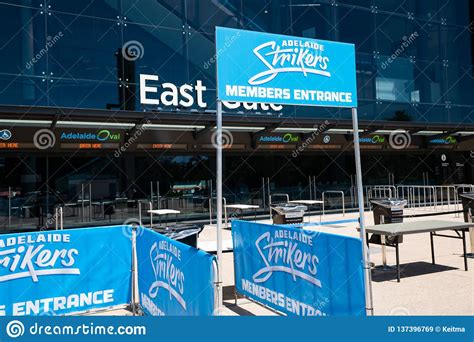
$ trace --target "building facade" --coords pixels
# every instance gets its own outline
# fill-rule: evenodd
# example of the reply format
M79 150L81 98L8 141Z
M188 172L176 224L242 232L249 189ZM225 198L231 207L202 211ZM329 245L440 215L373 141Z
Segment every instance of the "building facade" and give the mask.
M216 26L221 26L351 43L355 44L364 180L366 184L453 184L473 182L472 158L474 126L474 82L473 60L474 4L468 0L277 0L260 1L240 0L91 0L77 1L55 0L8 0L0 2L0 211L3 227L43 225L57 204L69 210L67 221L72 225L123 219L130 216L128 210L136 210L136 200L153 200L161 206L178 207L186 217L205 215L208 209L207 200L212 194L215 164L213 140L216 95L214 34ZM224 123L228 145L224 154L224 192L229 201L264 203L263 180L269 179L270 191L288 193L298 197L319 196L323 189L350 191L355 174L351 140L350 110L344 109L231 103L225 106ZM157 104L143 104L140 100L140 74L157 75ZM395 131L400 132L402 148L393 143ZM114 214L105 216L107 204L112 203Z

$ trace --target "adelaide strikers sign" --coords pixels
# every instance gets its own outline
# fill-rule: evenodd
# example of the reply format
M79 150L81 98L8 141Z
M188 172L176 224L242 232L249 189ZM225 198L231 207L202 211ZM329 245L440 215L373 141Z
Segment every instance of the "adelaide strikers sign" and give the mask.
M355 64L355 49L353 44L327 41L233 29L216 27L216 51L217 65L218 99L224 101L261 102L294 105L304 105L334 107L357 107L357 94Z

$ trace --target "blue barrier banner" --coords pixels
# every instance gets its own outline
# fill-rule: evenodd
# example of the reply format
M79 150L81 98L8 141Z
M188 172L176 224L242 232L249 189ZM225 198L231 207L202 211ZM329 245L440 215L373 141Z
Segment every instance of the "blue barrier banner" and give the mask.
M58 231L46 231L0 235L0 315L58 315L126 304L131 302L131 268L132 244L129 226L108 227L64 230Z
M289 315L318 316L365 315L365 303L361 239L325 233L309 231L289 226L285 227L281 225L276 226L245 221L232 220L232 231L234 250L235 284L238 292L250 298Z
M137 232L137 248L138 282L140 303L145 314L156 316L169 315L193 315L206 316L213 315L214 307L214 274L213 269L216 257L202 251L172 239L146 228L139 228Z
M297 105L304 105L334 107L357 107L357 89L356 82L355 49L354 44L320 40L219 27L216 28L217 86L217 98L224 101L257 102Z

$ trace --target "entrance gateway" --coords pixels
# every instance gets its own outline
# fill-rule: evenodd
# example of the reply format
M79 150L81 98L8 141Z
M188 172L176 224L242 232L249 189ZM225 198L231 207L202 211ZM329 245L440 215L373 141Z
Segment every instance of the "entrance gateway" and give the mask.
M217 177L217 234L218 282L222 280L222 155L222 101L253 102L262 102L276 104L352 108L352 115L358 198L363 199L363 190L358 129L356 71L355 64L355 48L353 44L295 37L219 27L216 27L217 91L217 139L216 143ZM360 238L362 242L362 256L364 267L365 303L367 315L373 315L370 265L370 257L366 242L363 200L359 203ZM218 283L218 309L222 304L222 285Z

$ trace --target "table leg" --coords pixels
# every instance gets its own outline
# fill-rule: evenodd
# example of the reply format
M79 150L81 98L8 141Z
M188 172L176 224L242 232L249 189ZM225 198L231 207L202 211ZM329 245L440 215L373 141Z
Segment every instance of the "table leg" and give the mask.
M387 265L386 254L386 242L385 235L381 235L381 239L382 255L383 266L385 269Z
M467 254L466 245L465 232L466 234L465 230L462 230L462 234L463 248L463 253L464 263L465 271L468 271Z
M433 232L430 232L430 238L431 248L432 264L435 264L435 260L434 245Z
M397 282L400 282L400 266L399 253L399 249L398 236L397 239L395 243L396 255L397 273Z

